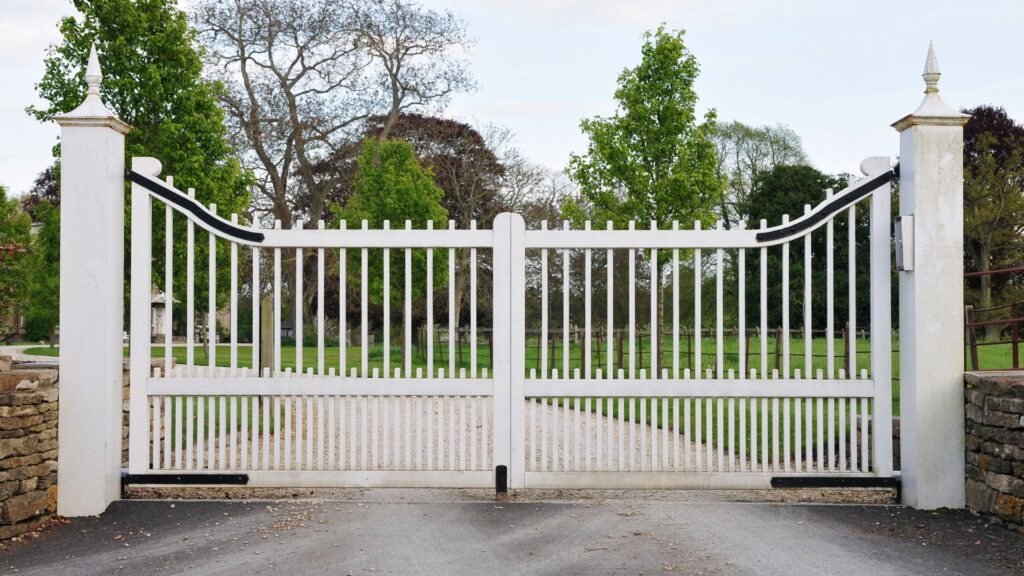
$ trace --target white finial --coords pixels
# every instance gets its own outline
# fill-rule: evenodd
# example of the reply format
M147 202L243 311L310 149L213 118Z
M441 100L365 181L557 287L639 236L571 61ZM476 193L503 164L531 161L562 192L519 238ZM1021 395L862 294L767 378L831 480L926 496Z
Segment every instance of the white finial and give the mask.
M938 82L941 75L938 66L933 44L930 40L926 62L922 76L926 84L925 94L933 94L938 93Z
M915 111L894 123L893 127L901 132L912 126L925 124L934 125L962 126L969 119L967 115L957 112L944 103L939 94L938 82L941 75L938 65L933 43L930 42L924 70L922 74L926 87L924 99ZM871 168L876 167L873 163Z
M100 88L102 80L102 75L95 44L91 44L90 51L84 77L87 84L87 91L85 99L79 106L69 113L54 118L61 126L98 126L107 127L123 134L127 133L131 127L126 123L117 118L103 103L100 97Z
M98 95L100 86L102 79L102 75L95 44L94 42L91 47L85 74L85 78L88 88L88 94L94 95Z

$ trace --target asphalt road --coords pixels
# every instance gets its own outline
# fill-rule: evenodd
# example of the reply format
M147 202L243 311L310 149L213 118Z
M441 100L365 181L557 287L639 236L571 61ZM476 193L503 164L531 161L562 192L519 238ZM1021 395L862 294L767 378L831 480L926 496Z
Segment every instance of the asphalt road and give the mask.
M76 519L0 549L0 572L25 575L187 574L191 575L302 574L492 575L497 574L713 574L846 575L959 574L975 576L1024 573L1024 535L987 523L963 511L924 513L899 507L709 502L658 499L598 500L559 502L415 501L286 501L282 502L194 501L121 501L99 518Z

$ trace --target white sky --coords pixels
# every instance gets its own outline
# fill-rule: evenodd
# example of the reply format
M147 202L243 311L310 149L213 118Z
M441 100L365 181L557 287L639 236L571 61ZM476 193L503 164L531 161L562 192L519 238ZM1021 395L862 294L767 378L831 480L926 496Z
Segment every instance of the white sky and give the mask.
M448 8L465 19L477 43L470 57L479 91L454 98L447 115L475 122L488 122L512 128L525 155L552 168L563 168L571 151L581 152L587 143L577 127L581 118L613 112L615 79L622 68L637 63L642 33L662 23L687 30L687 43L703 68L697 88L702 110L714 106L722 120L739 120L750 124L783 123L801 135L812 162L822 170L855 172L864 156L897 154L898 138L889 125L918 106L924 85L920 77L929 39L934 40L942 74L941 95L953 108L988 103L1005 106L1011 116L1024 121L1024 3L1019 0L848 0L423 0L432 8ZM37 173L47 166L57 131L54 125L40 125L22 111L36 101L33 85L41 77L44 48L59 39L55 22L72 9L68 0L0 0L0 166L0 180L18 194L28 188Z

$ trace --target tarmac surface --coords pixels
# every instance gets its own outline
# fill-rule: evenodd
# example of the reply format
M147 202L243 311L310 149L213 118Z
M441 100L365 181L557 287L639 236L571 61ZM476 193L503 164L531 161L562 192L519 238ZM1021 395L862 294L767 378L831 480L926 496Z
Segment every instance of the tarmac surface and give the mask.
M898 506L725 502L679 492L603 496L598 493L577 499L494 501L479 493L416 491L376 491L371 496L340 499L257 501L126 500L115 503L100 517L70 519L0 548L0 573L26 575L187 574L191 575L414 574L434 575L553 574L684 574L875 575L958 574L967 575L1024 574L1024 535L961 511L920 512Z

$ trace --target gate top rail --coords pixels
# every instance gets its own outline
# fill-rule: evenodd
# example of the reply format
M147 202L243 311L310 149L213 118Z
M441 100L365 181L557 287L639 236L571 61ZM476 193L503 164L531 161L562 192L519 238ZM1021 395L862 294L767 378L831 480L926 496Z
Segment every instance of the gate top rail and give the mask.
M220 216L203 206L192 197L156 176L160 170L159 162L154 159L147 159L156 164L152 167L147 166L150 175L133 169L129 175L131 181L145 189L207 231L223 239L245 245L266 248L491 248L494 244L493 230L480 229L456 229L453 221L449 221L449 228L444 230L445 234L434 234L435 230L406 228L390 229L368 229L365 220L362 229L346 229L344 221L339 229L265 229L238 225Z
M893 169L869 158L864 164L871 172L864 178L825 200L798 218L769 228L763 220L760 229L738 229L734 230L706 229L681 230L675 226L670 230L599 230L542 229L526 231L525 248L581 248L613 249L618 248L755 248L779 245L804 236L822 226L835 214L849 207L891 181L898 173L898 165ZM224 239L246 245L270 248L489 248L494 246L493 230L458 230L451 221L444 234L432 234L432 229L368 229L364 221L362 229L329 229L263 229L235 224L209 210L194 199L158 177L159 163L153 160L156 165L143 173L132 169L130 175L131 180L168 204L206 230Z
M881 158L885 163L871 159L865 160L866 176L838 193L828 198L798 218L769 228L763 220L760 229L700 229L682 230L674 227L670 230L647 229L613 230L579 230L557 229L527 230L526 235L526 247L566 249L579 248L608 249L623 248L756 248L779 245L803 237L824 225L831 217L866 197L881 187L889 184L898 174L899 166L889 168L887 158Z

